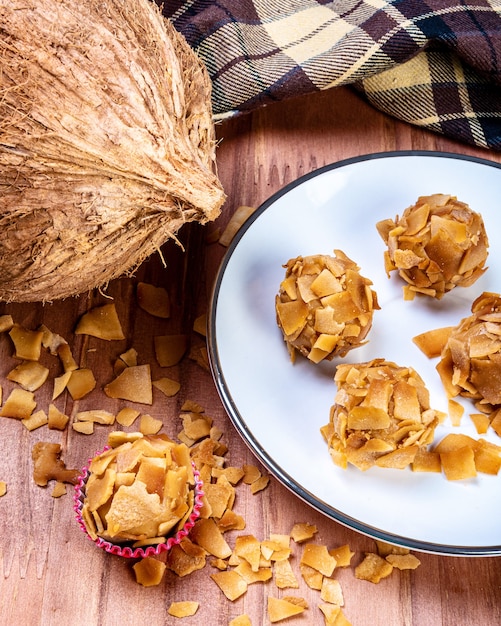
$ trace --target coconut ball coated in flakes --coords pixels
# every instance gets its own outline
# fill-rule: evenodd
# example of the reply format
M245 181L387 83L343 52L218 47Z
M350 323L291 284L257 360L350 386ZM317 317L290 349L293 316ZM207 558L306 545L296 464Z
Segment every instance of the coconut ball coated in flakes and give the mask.
M202 486L198 471L193 464L189 450L184 443L176 443L164 434L144 435L139 432L125 433L120 430L108 434L108 446L100 453L94 456L83 470L75 490L75 510L80 527L99 547L111 553L131 558L142 557L168 550L186 536L200 514Z
M462 396L473 400L477 409L494 417L496 412L501 408L501 294L484 291L472 304L471 309L472 315L466 317L452 330L442 351L440 360L436 367L446 391L449 397Z
M382 467L402 469L412 463L421 448L425 448L433 441L435 428L445 418L445 414L430 408L430 394L422 378L413 368L404 366L382 359L374 359L368 362L351 364L342 363L337 366L334 380L337 386L335 404L331 407L329 423L320 430L327 443L331 457L335 464L344 468L351 464L364 471L375 465Z
M482 216L471 209L466 203L458 201L455 196L440 194L419 197L416 203L405 210L401 217L382 220L376 224L376 228L387 246L385 253L385 267L388 277L392 271L397 271L400 277L407 283L404 287L404 298L411 301L417 293L440 299L448 292L457 286L468 287L475 283L486 270L485 264L488 254L488 239Z
M371 288L372 282L360 274L358 265L340 250L334 250L334 256L324 255L299 256L288 261L284 266L286 270L285 277L281 283L275 301L277 323L282 331L292 362L298 352L315 363L325 360L331 360L336 356L344 356L351 350L364 344L372 325L374 311L379 309L376 292Z

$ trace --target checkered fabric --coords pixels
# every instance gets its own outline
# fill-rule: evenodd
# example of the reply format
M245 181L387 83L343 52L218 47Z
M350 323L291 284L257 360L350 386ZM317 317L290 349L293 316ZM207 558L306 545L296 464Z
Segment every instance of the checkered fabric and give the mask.
M245 111L289 97L343 85L351 85L362 93L377 108L397 118L473 145L501 151L501 0L339 0L332 2L319 0L156 0L206 64L213 83L213 110L217 118Z

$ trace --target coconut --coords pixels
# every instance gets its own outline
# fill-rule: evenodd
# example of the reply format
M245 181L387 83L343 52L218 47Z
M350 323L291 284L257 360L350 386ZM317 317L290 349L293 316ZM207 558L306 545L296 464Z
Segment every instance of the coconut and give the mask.
M215 137L211 106L211 83L205 66L155 4L146 0L0 0L0 232L0 301L47 301L64 298L106 285L112 279L133 273L140 264L189 222L207 223L217 217L225 198L215 165Z

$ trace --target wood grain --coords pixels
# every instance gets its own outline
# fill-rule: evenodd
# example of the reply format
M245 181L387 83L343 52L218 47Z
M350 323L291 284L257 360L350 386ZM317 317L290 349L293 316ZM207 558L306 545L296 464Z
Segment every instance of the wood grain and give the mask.
M228 199L221 217L213 224L181 233L189 243L187 254L171 241L162 250L165 266L157 255L143 264L135 277L113 281L106 294L94 293L50 304L0 304L0 313L9 312L17 323L34 328L43 323L69 340L76 355L94 371L99 384L89 396L75 403L67 396L56 401L57 407L73 417L77 410L100 408L116 412L121 403L105 397L101 386L111 379L114 358L130 346L137 348L141 362L153 364L154 376L165 375L155 364L152 336L187 330L193 318L206 310L216 272L226 250L217 243L203 243L217 227L222 230L238 205L256 206L290 181L328 163L368 153L412 149L437 150L474 155L501 162L501 156L451 141L399 122L375 111L350 90L342 88L280 103L218 125L218 168ZM58 500L51 497L51 488L37 488L32 479L31 448L37 440L61 442L67 467L81 467L106 441L108 428L99 426L91 437L75 433L70 427L63 433L42 428L29 433L17 420L0 418L1 451L0 480L6 480L9 492L0 501L0 623L7 625L143 625L176 624L225 626L237 615L247 612L254 626L267 625L266 603L268 596L295 595L306 597L310 608L302 615L285 623L322 625L324 621L318 607L320 596L300 582L300 590L278 591L273 583L251 585L245 595L234 603L228 601L210 579L211 565L183 579L168 571L160 587L143 588L134 581L130 562L104 553L86 539L75 523L70 491ZM338 571L345 598L344 614L354 626L467 626L501 623L501 560L497 558L459 558L420 554L421 566L411 572L396 572L377 585L355 579L353 567ZM353 566L375 545L372 540L323 517L273 479L266 490L253 496L245 485L238 486L235 510L246 518L246 532L264 540L271 533L288 533L295 522L311 522L319 528L315 541L333 547L348 542L354 552ZM186 398L199 402L224 432L229 449L226 462L231 466L257 462L226 416L209 372L187 357L168 373L182 382L181 392L172 399L156 393L154 403L146 412L164 420L164 431L174 436L180 429L179 411ZM77 318L91 306L109 301L113 297L128 340L119 343L75 336L73 331ZM156 320L135 306L134 289L138 279L167 286L175 309L170 320ZM0 381L5 399L14 385L4 378L16 363L8 337L0 336ZM179 620L168 615L167 610L173 600L198 600L201 606L194 617ZM40 408L48 408L52 392L49 384L36 393ZM300 546L294 546L293 567L299 577ZM57 360L47 357L46 361L53 377L59 373ZM191 336L196 347L204 344L201 337ZM237 533L230 533L227 540L232 544Z

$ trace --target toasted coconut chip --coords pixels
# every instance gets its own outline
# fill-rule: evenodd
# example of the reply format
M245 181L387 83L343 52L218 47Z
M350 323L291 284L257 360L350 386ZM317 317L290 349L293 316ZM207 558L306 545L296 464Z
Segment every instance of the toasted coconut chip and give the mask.
M259 569L261 557L261 544L253 535L241 535L236 538L234 552L240 558L248 562L253 572L257 572Z
M497 475L501 467L501 447L481 439L477 440L467 435L459 433L449 433L435 447L433 453L439 457L441 467L449 480L463 480L476 477L477 472Z
M478 472L493 475L498 475L501 468L501 447L481 439L477 441L477 442L473 450L474 451L475 467Z
M48 377L49 373L49 369L35 361L24 361L7 374L7 379L18 383L22 388L32 392L37 390L44 384Z
M34 430L44 425L48 424L48 417L46 413L41 409L34 413L28 418L21 420L23 425L30 431Z
M66 372L58 377L54 378L54 386L53 390L52 399L53 400L57 399L63 392L67 386L68 383L72 375L72 370Z
M15 323L8 333L14 345L15 354L16 358L29 361L38 361L41 355L41 351L43 335L43 330L32 330L24 328Z
M487 433L488 429L491 424L491 419L486 415L482 413L470 413L470 418L474 424L478 435ZM495 431L495 427L493 426L493 427Z
M94 422L74 422L72 425L72 429L82 434L89 435L93 434L94 430Z
M354 556L354 552L352 552L348 544L346 544L329 550L329 554L336 559L336 567L339 568L347 567L350 565L352 557Z
M453 426L460 426L463 415L465 410L463 406L457 402L449 398L448 405L449 415L451 422Z
M107 411L101 410L97 410L81 411L76 413L75 418L76 421L83 421L92 422L104 425L112 425L115 420L115 415Z
M48 425L49 429L64 430L69 422L69 416L61 412L54 404L50 404L48 414Z
M501 407L500 407L490 415L490 424L494 431L501 437Z
M318 607L324 615L325 621L325 626L336 626L339 622L339 626L343 623L338 620L341 614L341 607L328 603L321 603Z
M250 485L261 477L261 473L258 467L253 465L244 465L243 468L244 474L243 478L243 482Z
M211 475L215 478L218 478L222 476L226 476L225 477L231 485L237 485L242 479L244 475L244 470L241 468L228 466L224 468L214 468ZM211 431L212 434L212 428Z
M152 385L156 388L160 390L165 396L171 397L177 394L181 388L181 384L177 381L167 377L162 377L162 378L152 381Z
M211 579L215 582L224 594L230 601L234 601L246 593L248 585L246 581L234 570L227 571L222 571L210 575Z
M465 447L460 449L440 454L441 463L445 474L448 480L462 480L470 478L474 478L477 474L474 451L471 448Z
M188 347L188 336L180 333L175 335L154 336L154 343L155 353L158 364L162 367L171 367L177 364L185 354Z
M344 598L342 589L340 584L338 580L332 579L325 576L322 583L321 594L320 592L321 598L324 602L329 602L336 605L340 606L344 606Z
M17 388L13 389L0 410L0 416L18 419L28 419L32 414L37 404L34 395L34 393L23 389Z
M0 315L0 332L8 332L13 328L14 324L13 317L9 314L4 314Z
M394 567L400 570L412 570L417 568L421 563L419 559L415 555L411 554L407 554L403 555L399 554L391 554L386 557L387 561Z
M215 483L206 483L204 489L205 497L211 510L211 515L216 518L222 518L225 512L229 509L231 509L235 494L235 490L226 478L221 478Z
M269 595L267 607L268 617L271 623L275 623L289 618L305 611L305 607L298 603L291 602L290 600L276 598Z
M57 348L57 354L60 360L64 370L64 372L70 372L78 369L78 365L72 354L70 346L64 340Z
M179 618L188 617L196 614L199 607L199 603L195 601L179 601L177 602L172 602L168 609L168 613L173 616Z
M254 495L259 492L263 490L268 486L270 479L270 477L266 475L263 475L255 481L251 483L250 487L251 489L251 493Z
M110 398L118 398L134 402L151 405L153 402L153 397L151 375L150 365L146 364L130 367L128 367L112 381L104 387L104 391Z
M167 290L163 287L159 287L143 282L138 282L136 290L136 296L139 307L153 316L165 319L170 317L170 300Z
M66 387L74 400L81 399L91 392L96 386L96 380L92 371L88 368L83 368L72 371L70 376L66 384Z
M162 580L166 567L165 563L153 557L145 557L133 565L133 569L136 577L136 582L146 587L155 586L159 585Z
M381 556L386 558L387 556L391 554L406 555L410 553L409 549L404 547L395 545L379 540L375 540L377 548L377 553Z
M323 578L323 574L316 569L310 566L300 562L300 571L303 579L309 587L316 590L320 590L322 585Z
M293 527L290 534L291 538L297 543L301 543L312 538L318 531L317 527L314 525L306 523L296 523Z
M273 568L273 573L276 586L280 589L291 588L296 589L300 587L291 565L289 559L285 559L283 560L275 561Z
M140 416L140 424L139 428L140 432L146 435L152 435L156 434L160 431L163 426L163 423L161 419L156 419L151 416L152 415L144 414Z
M393 572L393 566L387 560L375 553L366 553L364 560L355 568L355 577L358 579L365 580L377 584L384 578L388 577Z
M80 319L75 330L75 335L84 334L89 335L106 340L121 340L125 338L117 313L116 308L114 303L109 303L92 309L83 315Z
M235 567L234 571L238 573L246 582L249 585L258 582L265 582L271 579L273 574L271 567L260 567L254 571L250 564L246 561L242 561Z
M234 511L227 509L222 516L218 521L218 528L223 532L231 530L244 530L246 526L245 520L242 516L235 513ZM208 487L205 483L204 488Z
M193 541L206 550L210 554L218 558L227 558L232 554L232 550L224 538L221 532L212 518L210 519L199 519L192 530L190 535Z
M128 427L132 425L136 419L140 415L140 411L129 407L125 407L118 412L116 416L116 422L123 426Z
M204 568L206 564L206 558L207 552L201 547L195 544L189 539L185 538L178 544L174 545L168 553L166 563L167 567L180 577L186 576L196 571Z
M322 575L330 577L334 571L337 563L335 558L329 554L329 552L325 545L311 544L305 544L301 558L301 564L307 565L320 572Z
M54 498L58 498L66 494L66 483L57 481L54 486L51 496Z

